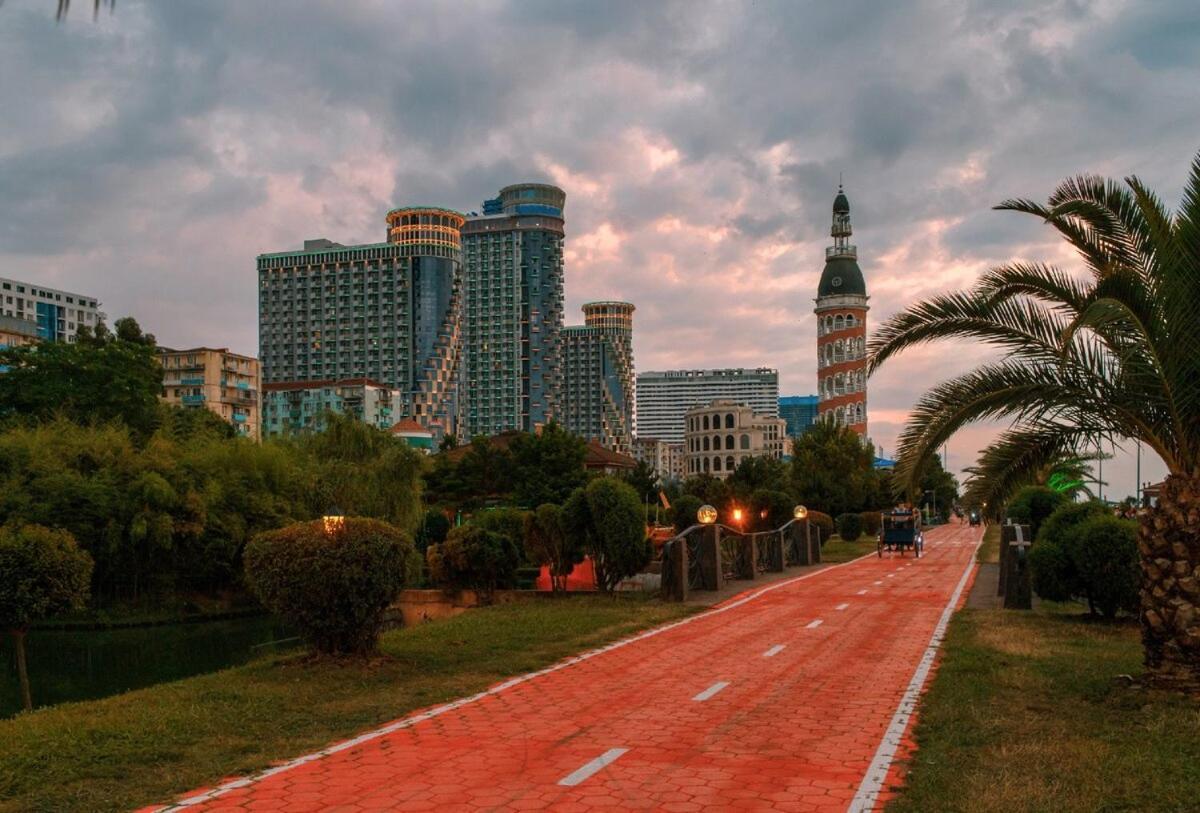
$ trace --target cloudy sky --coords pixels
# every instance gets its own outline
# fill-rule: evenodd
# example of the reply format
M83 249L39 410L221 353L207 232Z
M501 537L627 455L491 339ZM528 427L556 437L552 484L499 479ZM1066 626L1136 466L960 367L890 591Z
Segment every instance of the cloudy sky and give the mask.
M0 17L0 274L97 296L111 318L132 313L166 345L219 345L257 353L255 254L299 247L305 238L326 237L345 243L382 241L387 209L416 202L472 210L507 183L547 179L567 190L567 322L579 322L579 304L601 297L636 303L635 356L639 369L767 365L779 368L785 395L815 391L813 296L828 239L830 203L843 174L875 323L917 298L970 284L987 267L1019 257L1075 264L1036 220L989 209L1004 197L1045 197L1059 179L1073 173L1139 174L1175 206L1189 161L1200 145L1200 4L1193 2L1046 2L696 2L521 0L510 2L138 2L123 0L93 22L90 2L76 1L65 23L54 23L54 0L6 0ZM870 421L873 438L888 451L920 389L986 358L980 347L938 345L900 357L870 381ZM969 465L995 428L979 426L949 444L951 468ZM1133 464L1121 458L1106 466L1111 494L1133 492ZM1142 479L1158 476L1162 467L1147 461Z

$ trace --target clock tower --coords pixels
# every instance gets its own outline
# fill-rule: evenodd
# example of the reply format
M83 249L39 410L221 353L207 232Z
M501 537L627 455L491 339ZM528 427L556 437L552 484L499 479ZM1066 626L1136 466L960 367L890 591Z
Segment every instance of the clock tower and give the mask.
M817 320L818 417L828 416L864 436L867 431L866 351L866 324L869 307L864 278L857 262L857 247L849 242L852 232L848 200L840 184L833 205L831 234L834 244L826 249L824 269L820 279L814 310Z

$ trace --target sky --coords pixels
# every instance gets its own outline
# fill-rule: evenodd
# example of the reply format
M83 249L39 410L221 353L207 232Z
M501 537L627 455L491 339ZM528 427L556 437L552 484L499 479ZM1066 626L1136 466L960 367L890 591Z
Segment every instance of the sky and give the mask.
M639 369L748 366L778 367L783 395L816 392L814 303L839 177L844 179L875 324L917 299L968 286L989 267L1019 259L1080 266L1048 229L1033 218L990 208L1008 197L1045 198L1064 177L1084 172L1142 177L1174 207L1200 139L1200 7L1192 0L1121 1L777 2L497 0L485 2L123 1L94 20L90 3L77 0L64 23L54 22L55 0L6 0L0 14L0 274L97 297L111 319L130 314L168 346L210 345L257 354L255 255L300 247L305 238L325 237L345 244L382 241L388 208L426 203L471 211L509 182L550 181L566 190L566 323L580 323L582 302L617 298L635 303L635 362ZM988 349L964 342L923 346L887 363L869 382L870 436L889 454L908 411L924 389L988 359ZM950 469L967 467L999 427L983 424L963 431L948 446ZM1136 487L1132 456L1123 452L1105 464L1106 496L1125 496ZM1160 478L1164 468L1146 453L1142 481Z

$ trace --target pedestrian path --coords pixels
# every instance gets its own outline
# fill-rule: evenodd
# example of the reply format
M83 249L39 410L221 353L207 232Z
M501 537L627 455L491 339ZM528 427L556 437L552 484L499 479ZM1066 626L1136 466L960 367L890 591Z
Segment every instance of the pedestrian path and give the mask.
M690 811L765 810L794 811L871 811L886 792L898 757L904 757L913 708L932 668L940 637L970 578L981 529L952 524L927 531L924 557L871 556L755 589L703 613L502 684L476 696L426 711L253 777L187 796L168 810L407 811L639 810Z

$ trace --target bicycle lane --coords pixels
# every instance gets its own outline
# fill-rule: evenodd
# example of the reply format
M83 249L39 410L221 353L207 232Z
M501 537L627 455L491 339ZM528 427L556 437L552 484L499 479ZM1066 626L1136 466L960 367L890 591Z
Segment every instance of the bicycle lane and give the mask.
M897 735L897 712L915 703L912 684L923 660L931 661L930 642L969 576L980 533L975 529L951 526L928 531L925 557L872 556L751 591L707 612L491 689L486 693L411 717L318 754L180 801L172 810L590 810L595 809L728 810L868 810L881 789L908 721L904 715ZM881 743L895 746L881 763Z

